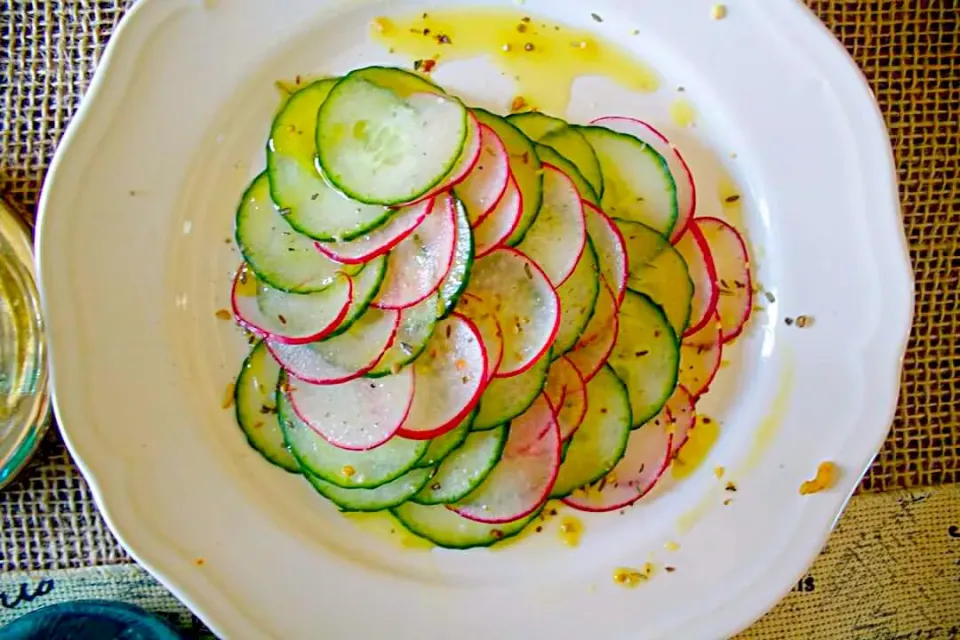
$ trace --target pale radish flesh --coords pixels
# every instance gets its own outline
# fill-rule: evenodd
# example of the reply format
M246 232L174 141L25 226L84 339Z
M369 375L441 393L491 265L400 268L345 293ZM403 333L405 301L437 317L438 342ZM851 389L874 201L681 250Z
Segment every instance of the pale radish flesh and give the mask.
M502 361L504 353L504 338L502 329L494 312L483 300L475 296L466 293L457 305L457 312L474 323L480 335L488 359L488 371L485 385L493 378Z
M579 370L585 381L589 382L603 366L612 351L619 332L619 322L615 297L613 291L605 281L601 280L601 289L594 314L587 326L582 338L575 348L566 355L572 364Z
M686 263L689 276L694 286L694 290L688 324L684 336L692 335L704 327L716 311L719 295L716 268L707 242L696 224L691 224L681 238L675 243L675 247Z
M364 374L370 377L377 377L395 372L414 361L421 355L435 328L437 319L436 314L439 297L435 294L418 304L401 310L395 337L388 348L377 361L374 367Z
M456 241L456 212L451 200L446 198L443 206L437 207L423 221L412 234L397 245L388 255L386 276L373 305L381 308L400 309L418 304L437 290L453 263Z
M394 214L387 223L348 242L317 242L315 247L329 258L343 264L364 264L376 257L385 254L411 234L422 222L435 206L436 199L432 198L404 207Z
M684 338L680 348L680 360L678 382L687 389L693 398L698 398L707 392L721 365L723 349L722 328L718 315L714 313L706 324L697 332Z
M506 190L510 177L510 170L507 152L498 135L488 126L480 124L481 148L477 163L462 181L454 189L457 196L465 205L471 225L476 227L494 209Z
M588 202L584 202L587 231L597 255L600 273L607 282L613 288L618 306L622 301L627 287L628 269L628 263L624 240L620 230L611 218L598 208Z
M566 358L561 357L553 362L549 371L544 391L556 411L556 418L560 432L560 440L566 440L575 433L582 423L588 410L587 387L582 375L576 367Z
M699 229L710 250L715 265L718 290L717 310L720 320L722 341L727 342L739 336L750 317L753 306L753 286L751 277L749 256L745 242L740 233L727 222L714 218L697 218L693 222Z
M522 195L515 181L511 175L506 190L497 205L481 223L474 227L475 254L478 259L504 245L507 239L516 229L520 219L523 206Z
M375 380L357 379L337 385L314 385L291 377L287 379L289 397L297 416L330 443L339 448L354 451L361 451L373 449L385 443L395 435L409 413L415 388L415 381L412 368L408 368L396 374Z
M453 507L457 513L468 519L485 523L503 523L515 521L536 511L547 499L556 479L560 463L560 436L553 409L545 396L541 395L527 411L510 423L508 438L500 461L483 483L473 492Z
M661 419L666 418L672 429L672 437L671 458L675 456L688 441L696 420L696 409L694 399L683 385L678 385L672 397L668 401Z
M409 414L400 429L400 435L412 439L430 439L440 436L453 429L476 407L487 379L487 357L479 331L471 321L456 313L438 324L422 355L410 369L415 375L417 388Z

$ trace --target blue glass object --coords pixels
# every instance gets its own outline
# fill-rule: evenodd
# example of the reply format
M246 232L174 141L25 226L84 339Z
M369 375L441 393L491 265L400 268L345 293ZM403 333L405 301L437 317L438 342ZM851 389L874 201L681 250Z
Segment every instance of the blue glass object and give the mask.
M0 630L0 640L183 640L182 636L166 623L135 606L120 602L96 600L86 600L63 603L48 606L21 617Z

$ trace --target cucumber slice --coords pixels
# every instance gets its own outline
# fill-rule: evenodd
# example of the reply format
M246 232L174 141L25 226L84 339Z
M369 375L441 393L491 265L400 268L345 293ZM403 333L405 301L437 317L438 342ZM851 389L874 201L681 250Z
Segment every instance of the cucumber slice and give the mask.
M478 431L490 429L503 424L524 413L533 403L543 390L551 360L551 353L548 351L525 372L511 378L494 378L489 384L480 401L479 410L472 429Z
M395 212L383 206L361 204L345 198L327 182L316 169L316 145L317 114L338 79L325 79L311 84L293 94L274 120L267 149L267 173L269 177L271 198L280 209L287 211L285 219L296 230L318 240L349 240L383 224Z
M437 465L442 461L453 451L463 443L470 431L476 414L476 410L466 418L456 428L449 432L430 441L427 451L422 458L417 464L418 468L432 467Z
M562 498L568 496L576 489L604 478L615 467L626 451L632 425L631 407L626 387L609 366L605 366L587 385L587 414L581 426L573 436L550 498Z
M361 272L351 277L353 285L353 294L351 302L346 314L338 327L326 337L331 338L346 332L354 323L360 317L367 311L380 289L386 273L386 257L381 256L366 264Z
M399 478L374 489L345 489L306 473L307 479L317 492L334 503L344 512L377 512L397 506L405 502L422 490L431 478L432 468L412 469Z
M455 198L453 204L456 210L456 238L452 265L438 290L440 307L438 315L442 318L447 317L453 310L467 286L474 259L474 241L464 204Z
M498 542L515 536L537 517L536 513L511 523L493 525L474 522L460 516L443 505L425 506L409 502L390 510L405 528L414 534L444 548L455 549L466 549L491 546Z
M396 67L371 66L354 71L351 75L357 78L365 80L390 90L403 97L419 93L428 93L445 94L444 90L438 85L423 76Z
M342 488L376 488L398 478L414 467L427 450L428 443L409 440L399 437L393 438L378 448L368 451L350 451L334 446L318 434L299 418L286 395L280 390L277 396L278 415L286 444L301 468L308 473Z
M582 200L571 179L555 167L543 164L543 201L536 219L517 248L535 262L543 271L553 286L558 287L564 283L576 267L586 242L586 230Z
M679 342L662 309L647 296L628 290L619 312L620 330L608 363L628 389L634 428L640 427L660 412L677 386L679 366Z
M437 323L436 313L439 297L435 294L419 304L401 311L399 325L391 345L365 376L375 378L395 373L415 360L420 356L427 344Z
M491 212L499 201L507 187L510 175L509 157L505 147L496 132L485 125L480 125L481 141L480 156L477 163L463 181L453 188L458 199L463 203L468 214L470 226L475 226Z
M568 125L566 122L558 118L550 116L538 111L531 111L512 114L506 118L510 123L516 127L532 140L538 141L548 134L565 129Z
M543 164L548 164L557 167L572 180L578 192L583 200L594 205L599 205L599 198L594 189L574 164L551 147L545 145L541 143L536 143L535 149Z
M663 309L676 335L683 335L690 319L694 289L694 284L690 277L686 262L668 239L641 223L618 221L617 225L623 238L629 265L627 285L629 289L647 295Z
M508 430L505 425L492 430L469 433L464 443L454 451L440 464L430 482L413 497L413 501L424 505L451 504L464 498L483 482L502 456L507 437Z
M334 261L344 264L364 264L377 257L385 254L410 235L433 209L436 199L430 198L402 208L383 225L348 242L316 242L316 248Z
M509 156L510 169L521 195L522 205L520 220L505 242L509 246L514 246L520 243L537 216L541 205L543 194L543 184L540 159L537 155L532 141L518 129L503 118L482 109L472 109L479 122L494 130L505 146Z
M601 208L612 218L641 222L668 237L675 226L678 216L677 190L673 177L664 158L652 148L630 136L598 127L577 127L593 148L599 161L604 183L601 201Z
M592 147L580 132L568 125L561 129L549 132L538 141L552 148L576 166L584 178L591 186L596 194L600 195L604 193L604 181L597 155Z
M351 275L358 273L361 267L336 263L317 250L313 240L296 232L288 223L272 201L269 192L269 182L265 172L256 177L244 194L237 212L235 238L244 260L263 282L278 290L294 293L311 293L323 290L335 282L340 273Z
M561 321L553 349L554 356L559 357L571 350L577 343L586 329L595 311L601 288L596 255L592 242L588 241L575 270L569 279L557 289L561 312Z
M615 294L617 307L621 303L627 286L628 268L628 262L623 237L615 222L600 209L585 202L585 218L587 226L588 235L597 253L598 262L601 275L612 288Z
M319 164L327 178L343 193L357 201L369 204L395 205L414 201L425 194L448 174L459 159L470 129L465 107L456 99L434 93L417 93L404 97L351 73L338 82L320 108L316 138Z
M236 418L250 445L269 462L288 471L299 472L297 461L286 447L280 425L275 415L276 411L275 392L281 371L279 364L270 355L263 342L258 342L250 353L243 364L235 385L235 404Z

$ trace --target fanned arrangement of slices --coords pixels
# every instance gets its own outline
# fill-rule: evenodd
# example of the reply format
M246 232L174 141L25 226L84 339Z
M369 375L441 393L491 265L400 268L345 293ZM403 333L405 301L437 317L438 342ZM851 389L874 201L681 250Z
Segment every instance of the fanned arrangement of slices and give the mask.
M685 443L695 423L696 405L720 367L724 345L740 335L752 311L753 288L746 244L738 231L721 219L697 217L695 179L681 155L655 128L638 120L614 116L579 126L534 111L502 117L466 105L423 77L397 69L373 67L306 85L287 99L272 124L265 171L247 188L237 212L235 237L244 259L232 286L233 316L256 339L235 383L236 417L250 443L271 463L304 476L316 491L345 511L389 511L411 532L446 548L487 546L521 532L551 498L588 513L620 510L644 498Z

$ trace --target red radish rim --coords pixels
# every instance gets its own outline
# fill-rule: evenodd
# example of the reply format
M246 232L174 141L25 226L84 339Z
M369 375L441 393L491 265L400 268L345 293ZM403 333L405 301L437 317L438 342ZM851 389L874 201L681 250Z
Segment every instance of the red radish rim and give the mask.
M452 198L448 195L446 198L446 215L448 215L450 224L453 230L452 237L452 247L446 264L436 282L429 291L412 301L406 301L402 304L387 304L375 299L371 304L372 307L388 310L401 310L409 308L421 303L429 297L440 288L453 266L456 257L457 231L457 226L456 219L457 211ZM442 215L439 211L434 215ZM389 269L389 261L387 267Z
M472 154L466 162L461 163L459 158L453 169L437 185L415 200L404 204L404 206L411 205L436 196L458 184L473 170L479 161L482 148L482 143L479 120L475 117L473 113L467 110L467 116L470 121L471 130L475 129L477 133L474 139L474 146L468 150L465 146L464 150ZM468 138L472 135L468 132Z
M509 154L500 136L491 128L484 124L480 123L481 140L480 151L476 162L467 175L473 172L479 164L479 159L482 154L483 145L485 140L489 139L493 140L498 152L498 155L506 159L507 168L506 177L498 188L498 192L491 202L490 206L484 211L480 212L476 219L472 222L471 227L474 228L482 223L490 213L494 211L499 204L507 190L512 176L512 172L509 167ZM461 182L466 179L465 175Z
M372 445L364 447L351 447L345 446L335 441L318 429L310 422L304 416L294 400L293 394L288 394L288 398L295 413L303 423L310 427L313 431L330 444L342 450L349 451L369 451L381 446L397 435L399 431L399 427L406 419L410 412L413 401L413 397L416 391L416 377L411 374L412 380L412 388L408 398L406 407L402 417L397 423L396 427L392 429L386 437Z
M467 515L458 510L455 505L448 505L447 508L468 520L484 524L506 524L526 517L535 512L548 501L551 492L556 483L562 463L561 459L562 453L562 442L559 436L559 426L556 419L556 412L552 404L542 392L541 396L547 405L551 416L550 424L543 429L537 440L541 441L553 433L554 447L554 453L556 462L553 466L550 477L541 496L532 507L518 515L514 514L507 518L486 519L472 515Z
M411 235L435 208L437 197L429 198L428 205L421 210L411 225L401 230L399 234L389 239L386 243L377 246L361 256L346 256L337 252L334 248L338 243L325 243L317 241L313 244L319 251L332 260L341 264L351 265L364 264L375 258L387 253L397 245ZM416 206L428 201L424 201L409 206ZM371 234L376 233L375 229Z
M329 386L346 383L361 377L373 369L396 339L401 320L401 312L394 310L384 310L394 313L395 317L392 331L386 345L373 360L358 371L349 373L337 378L311 378L300 375L286 365L283 359L277 354L274 346L269 339L264 342L271 355L284 369L291 376L302 382L319 386ZM293 346L305 346L303 345L289 345Z
M552 346L555 341L559 331L561 321L560 304L558 295L552 286L548 289L553 302L553 306L557 309L556 318L543 347L526 363L519 369L513 371L503 372L499 371L493 376L496 378L509 378L517 376L531 369ZM549 284L549 280L537 263L515 248L509 247L501 247L499 250L510 252L520 257L524 260Z
M677 443L676 432L676 426L677 416L667 407L665 407L667 414L671 420L671 424L674 426L673 439L671 443L671 460L677 456L684 446L689 440L696 423L696 402L692 395L684 386L678 384L677 391L681 391L691 417L689 426L686 428L682 442Z
M487 355L488 363L488 369L485 386L492 380L496 371L502 362L505 351L505 344L503 341L503 331L502 326L496 316L496 314L489 310L489 305L480 298L466 291L462 296L462 300L473 301L475 304L482 305L490 312L490 317L498 329L498 334L501 339L500 346L495 363L489 352L484 344L484 350Z
M749 253L744 237L735 227L723 220L713 217L702 217L693 221L698 227L705 223L718 225L732 232L738 243L743 256L746 275L744 284L747 292L747 301L737 324L733 325L734 329L728 334L722 331L721 336L724 343L730 342L741 335L753 312L753 280ZM702 235L703 231L699 229Z
M576 259L572 261L571 266L565 276L556 283L551 282L556 290L563 285L572 275L586 248L587 236L587 231L584 208L584 202L582 198L579 198L579 193L573 180L562 170L555 166L548 163L543 163L542 166L544 171L549 169L557 172L569 185L578 197L580 213L579 217L580 225L582 229L582 241L576 253Z
M510 189L513 188L517 194L517 204L514 208L512 222L510 226L500 238L488 246L482 247L475 247L475 259L481 258L504 246L505 241L510 238L518 227L522 216L524 201L524 196L518 185L514 176L511 172L508 182L508 186L497 205L491 212L491 214L499 208ZM490 214L488 214L486 221L488 223ZM472 228L478 229L479 225Z
M452 418L445 423L429 431L409 431L402 427L409 415L415 393L411 394L410 405L407 410L407 415L396 432L399 436L414 440L429 440L445 434L457 427L476 407L487 386L489 363L487 352L477 327L470 319L458 313L453 313L450 317L460 319L473 334L480 350L483 366L482 375L473 396L465 406ZM416 382L415 368L411 367L412 374Z
M563 428L559 423L559 418L567 397L572 393L578 393L583 395L583 405L581 409L575 426L568 434L564 435L561 429L561 440L565 441L569 439L578 431L584 420L589 409L588 405L589 401L586 389L587 382L577 366L564 355L554 362L558 362L562 360L566 362L575 374L579 382L579 385L576 391L570 391L569 387L565 384L560 400L555 406L555 419L558 424L558 428ZM549 394L546 399L550 400Z
M613 219L600 208L587 201L583 201L584 206L599 214L606 224L616 236L625 253L626 251L626 243L622 232L618 226L614 223ZM616 305L618 309L622 304L626 294L629 271L629 262L625 259L623 262L623 267L619 282L616 289L617 293L614 297L616 301ZM611 292L613 288L611 284Z
M686 233L690 233L702 255L707 270L707 274L711 285L711 293L710 298L703 315L695 324L691 324L682 336L686 337L695 333L704 327L716 310L717 302L719 298L719 289L717 281L717 274L715 265L710 248L702 233L696 224L690 224Z
M353 279L341 273L340 277L347 279L348 294L346 303L333 321L315 333L307 336L285 336L265 329L242 315L237 298L237 288L240 283L241 276L246 270L245 266L241 266L234 277L231 292L231 306L234 318L238 325L250 331L259 337L265 339L271 339L287 345L302 345L317 341L322 339L334 331L343 321L346 317L353 299Z
M586 383L589 383L599 372L607 362L616 344L616 338L619 331L619 313L617 311L611 316L610 333L613 337L607 346L604 356L598 360L598 363L591 372L584 371L577 366L575 362L571 360L571 364L577 369ZM588 336L586 340L579 342L571 352L594 343L603 338L603 334L593 336ZM612 288L601 275L600 280L601 284L606 287L611 297L615 299Z
M695 402L709 391L710 387L717 376L721 367L723 355L723 347L724 343L721 337L720 320L716 310L710 317L717 326L717 334L714 344L716 345L717 353L712 369L699 390L695 393L688 388L687 391ZM692 345L687 342L681 342L681 349ZM706 329L705 325L701 330ZM682 355L681 357L681 367L682 365Z
M609 116L595 119L591 124L602 126L604 122L615 121L626 121L644 127L653 135L669 147L672 151L686 174L687 180L691 190L691 204L684 212L680 212L670 239L671 243L675 243L685 232L695 216L698 202L696 183L689 165L681 153L664 134L651 124L635 118L624 116Z

